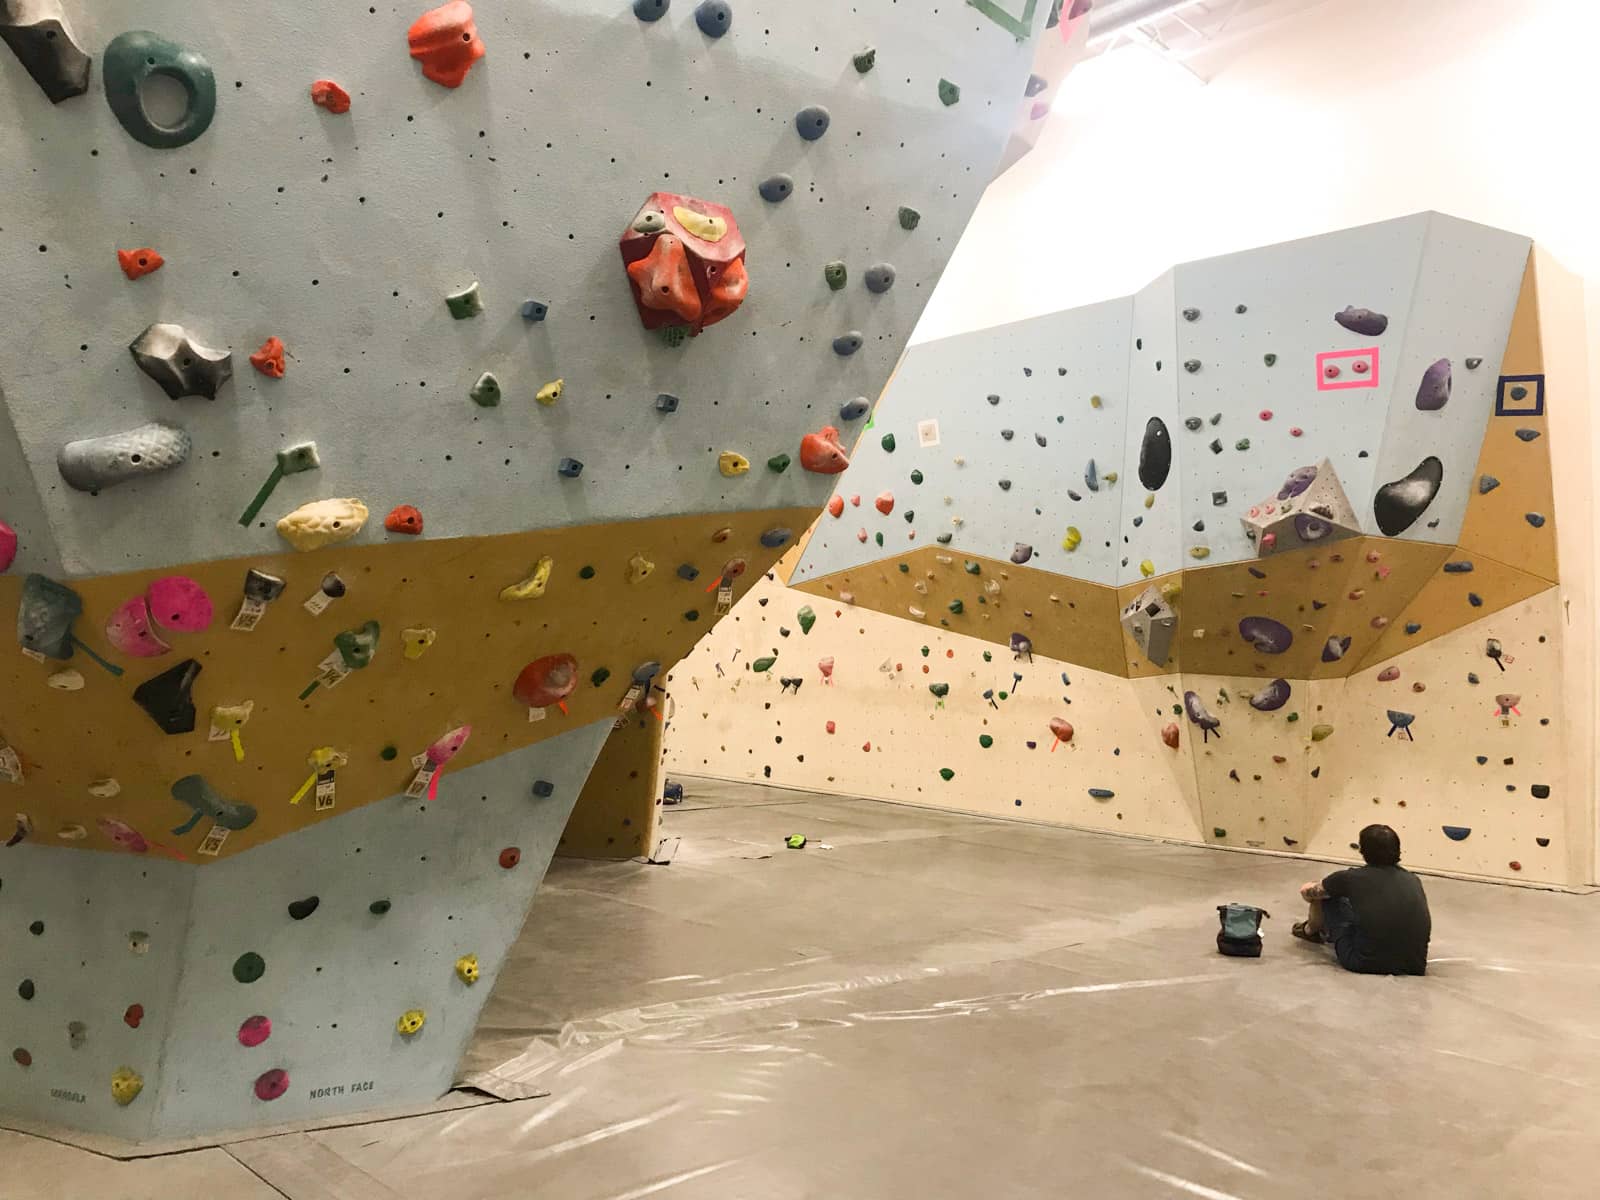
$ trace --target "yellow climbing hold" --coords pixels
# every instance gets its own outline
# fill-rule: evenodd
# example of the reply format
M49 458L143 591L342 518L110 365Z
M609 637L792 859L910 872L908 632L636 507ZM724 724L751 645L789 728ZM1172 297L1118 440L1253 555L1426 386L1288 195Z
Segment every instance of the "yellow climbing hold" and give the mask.
M431 628L406 628L401 633L404 657L409 660L419 659L436 642L437 632Z
M498 594L501 600L515 601L541 597L545 593L553 567L553 558L545 556L539 560L530 576L521 582L506 587Z
M1119 473L1115 471L1109 471L1103 473L1101 477L1104 482L1111 484L1115 484L1119 478Z
M1141 574L1144 578L1151 578L1155 573L1155 567L1151 560L1147 559L1140 562L1139 567Z
M118 1068L113 1072L110 1085L113 1098L119 1106L127 1106L142 1092L143 1082L142 1077L130 1067L123 1066Z
M397 1032L405 1036L411 1036L420 1031L426 1020L425 1011L418 1009L414 1009L404 1012L396 1023Z
M750 467L748 459L741 454L731 451L724 451L718 458L718 469L723 476L730 477L741 475L749 471Z
M478 981L480 973L479 963L476 954L467 954L457 959L455 965L455 971L459 979L464 983L470 986Z
M1069 526L1062 541L1063 549L1070 552L1075 550L1082 541L1081 531L1075 526Z
M1103 404L1102 398L1097 394L1090 396L1089 401L1092 408L1096 409L1100 409Z
M276 524L277 533L297 551L307 552L354 538L361 530L370 514L364 503L355 498L337 498L306 503L282 518Z
M655 564L638 553L629 558L627 578L630 583L639 583L649 577L655 570Z
M1189 551L1190 556L1198 560L1202 560L1208 558L1210 553L1209 547L1203 545L1191 547Z
M559 378L539 388L535 398L541 405L552 406L558 401L564 389L564 379Z
M673 206L673 216L685 231L704 241L719 242L727 233L727 224L724 218L697 212L682 206Z
M1311 741L1318 742L1324 740L1334 732L1334 727L1329 724L1316 724L1311 731Z
M1182 595L1182 583L1176 579L1169 579L1160 586L1160 592L1163 598L1170 603L1176 602Z
M1153 508L1155 497L1154 493L1147 493L1144 499L1144 506L1148 509Z

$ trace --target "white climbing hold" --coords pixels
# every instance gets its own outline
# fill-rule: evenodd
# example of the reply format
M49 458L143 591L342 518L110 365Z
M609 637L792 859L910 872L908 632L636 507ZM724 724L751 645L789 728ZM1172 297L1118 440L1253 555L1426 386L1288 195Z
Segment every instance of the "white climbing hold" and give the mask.
M312 502L301 506L280 519L276 524L277 533L297 551L306 552L349 540L360 532L369 516L368 508L359 500L352 498L337 498Z

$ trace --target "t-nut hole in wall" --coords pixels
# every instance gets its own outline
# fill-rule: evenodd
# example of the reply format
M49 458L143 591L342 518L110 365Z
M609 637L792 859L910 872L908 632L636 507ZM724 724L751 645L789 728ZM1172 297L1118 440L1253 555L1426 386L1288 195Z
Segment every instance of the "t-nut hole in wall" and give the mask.
M190 91L179 78L161 71L155 71L144 77L139 86L139 99L144 112L153 125L168 131L180 129L188 114L191 103ZM154 59L146 61L154 67Z

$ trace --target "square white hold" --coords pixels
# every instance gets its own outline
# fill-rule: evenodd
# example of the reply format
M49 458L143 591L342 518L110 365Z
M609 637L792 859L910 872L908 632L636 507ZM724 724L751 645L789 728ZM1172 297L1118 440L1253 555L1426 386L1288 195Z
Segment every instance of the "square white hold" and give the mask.
M935 419L927 419L919 422L917 428L919 444L920 448L928 448L938 446L940 442L939 422Z

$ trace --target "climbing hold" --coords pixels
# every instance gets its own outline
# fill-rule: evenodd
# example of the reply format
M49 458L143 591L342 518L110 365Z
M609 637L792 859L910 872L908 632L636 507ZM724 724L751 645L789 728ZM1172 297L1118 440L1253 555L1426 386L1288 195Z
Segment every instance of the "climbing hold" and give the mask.
M454 88L461 86L471 68L487 52L476 30L472 6L464 0L451 1L424 13L409 28L407 34L410 56L420 62L425 77L445 87Z
M832 343L832 347L835 353L842 357L849 357L858 351L862 346L864 338L860 331L852 330L835 338Z
M46 678L47 686L55 690L68 691L75 691L82 690L86 684L84 676L78 671L74 669L67 669L53 673Z
M1098 787L1092 787L1088 789L1088 794L1093 798L1102 800L1114 798L1115 794L1114 790Z
M839 430L832 426L823 426L820 430L805 435L802 439L800 449L800 461L804 470L821 474L837 474L849 467L849 460L839 441Z
M893 510L895 502L891 492L885 491L875 499L874 504L878 511L885 515L889 515Z
M348 112L351 106L351 95L336 82L326 79L318 79L310 86L310 97L315 105L337 115L341 115Z
M147 247L133 250L116 250L119 266L129 280L135 280L160 269L164 264L165 260L158 252Z
M369 665L377 650L381 633L380 623L375 620L370 620L359 626L336 634L332 641L344 666L352 670L362 669Z
M425 1011L418 1009L413 1009L405 1012L397 1019L396 1026L397 1031L403 1036L410 1037L421 1031L426 1019Z
M795 120L796 129L803 139L809 141L819 140L827 131L832 117L825 106L809 106L796 113Z
M1515 436L1520 440L1526 443L1536 440L1540 435L1540 431L1528 428L1520 428L1515 431Z
M258 1076L253 1085L253 1093L260 1101L271 1102L281 1097L289 1090L290 1078L286 1070L278 1067L267 1071Z
M270 1038L272 1030L271 1020L263 1015L254 1015L245 1019L238 1028L236 1036L239 1043L248 1048L253 1048L263 1043Z
M1186 372L1193 374L1198 372L1201 368L1201 362L1196 359L1189 359L1184 361L1183 365Z
M1469 560L1460 560L1458 561L1447 561L1442 568L1445 573L1458 574L1474 572L1474 563Z
M1184 709L1190 721L1202 729L1202 742L1208 742L1210 734L1216 733L1220 737L1220 720L1209 712L1200 696L1195 692L1187 690L1184 694Z
M1331 736L1334 731L1334 727L1329 724L1317 724L1312 727L1310 734L1311 741L1316 742L1322 741Z
M361 531L369 515L368 509L359 499L340 498L312 502L301 506L283 517L276 524L277 533L297 551L307 552L349 540Z
M1398 666L1390 665L1379 672L1377 679L1382 682L1388 682L1396 680L1400 677L1401 672Z
M786 174L777 174L768 178L758 185L758 191L762 198L771 203L779 203L788 198L793 190L793 178Z
M731 6L724 0L702 0L695 12L695 20L702 33L711 38L717 39L723 36L731 27L733 14Z
M120 1066L112 1074L110 1084L112 1097L117 1104L124 1107L132 1103L142 1091L143 1085L142 1076L130 1067Z
M1423 459L1416 468L1402 479L1385 484L1379 488L1374 501L1374 515L1381 532L1392 537L1404 532L1420 517L1438 493L1443 479L1443 464L1437 457L1429 456Z
M840 408L840 418L844 421L850 421L858 419L866 414L871 407L866 397L857 397L842 404Z
M183 326L170 323L154 323L129 345L130 352L141 370L157 382L172 400L191 395L215 399L218 389L232 377L231 351L211 349L195 341Z
M947 768L939 768L939 774L942 779L947 782L954 778L955 773L953 769Z
M724 451L718 457L718 469L723 476L731 478L748 472L750 468L749 460L741 454L731 451Z
M1321 654L1321 661L1327 663L1341 660L1350 648L1352 639L1347 636L1341 637L1335 636L1327 639Z
M1278 654L1287 651L1293 643L1293 633L1287 626L1271 618L1260 616L1250 616L1239 620L1238 629L1240 637L1254 646L1258 651L1268 654Z
M538 561L531 573L526 579L503 588L498 595L501 600L513 601L537 598L544 595L553 569L553 557L543 556Z
M1347 306L1342 311L1335 313L1333 318L1339 325L1352 332L1365 336L1374 337L1383 334L1387 328L1388 320L1387 316L1369 309Z
M478 960L476 954L468 954L457 958L455 965L455 973L462 983L471 986L479 980L480 972Z
M633 11L636 17L643 22L652 23L658 20L665 15L670 5L671 0L634 0Z
M907 206L899 206L897 215L900 226L907 231L916 230L922 216L919 211Z
M407 628L401 631L401 637L404 657L409 660L420 659L435 642L437 638L437 631L431 628Z
M264 975L266 968L265 960L256 952L246 952L238 957L232 967L232 974L236 981L243 984L255 983Z
M885 262L872 265L864 272L863 281L868 291L874 294L884 294L892 288L896 280L896 270L893 265Z
M497 407L502 401L502 388L497 378L493 373L483 372L469 390L469 398L481 407Z
M513 686L513 694L518 701L530 709L541 709L563 702L577 686L578 661L573 655L563 653L545 656L528 663L520 672ZM603 677L596 684L604 681Z
M776 661L776 655L760 656L752 661L750 665L751 671L755 673L764 673L769 671Z
M557 470L559 475L565 478L577 479L581 474L583 469L583 463L579 460L569 457L563 457L558 462Z
M825 280L831 290L837 291L843 289L847 282L847 268L844 262L836 260L825 264L823 271Z
M1415 396L1415 408L1424 411L1436 411L1443 408L1450 398L1452 380L1451 375L1451 364L1449 358L1442 358L1432 363L1425 371Z
M1140 449L1138 463L1138 474L1141 484L1151 492L1158 491L1168 479L1172 460L1172 447L1169 432L1164 422L1158 417L1152 417L1147 422Z
M195 659L187 659L139 685L132 693L134 701L169 735L191 732L195 726L196 710L190 691L202 667Z
M301 921L312 915L320 905L320 898L316 896L311 896L304 899L292 902L287 907L288 914L294 921Z
M734 313L748 292L744 242L731 211L724 206L678 194L658 192L648 197L618 242L638 312L646 330L685 326L692 335Z
M498 862L501 868L509 870L515 868L520 862L521 855L519 847L505 847L498 856Z
M423 532L424 522L422 514L413 505L403 504L395 507L384 519L384 527L390 532L413 535L419 535Z
M630 584L636 584L642 582L650 576L655 570L655 564L637 552L628 559L627 579Z
M447 308L453 318L457 320L473 318L481 314L485 310L478 281L475 281L463 289L446 295Z
M1066 531L1062 543L1062 548L1067 551L1074 551L1081 544L1082 538L1081 531L1075 526L1069 526Z
M1257 691L1249 697L1249 705L1258 711L1269 712L1278 710L1286 704L1291 694L1291 688L1289 682L1280 678L1272 681L1265 687Z
M1179 726L1175 723L1167 723L1161 731L1161 739L1165 745L1174 750L1179 749L1180 733Z
M1148 559L1140 561L1139 568L1142 577L1149 578L1155 574L1155 568L1153 562Z
M1187 307L1181 310L1181 314L1184 319L1189 322L1194 322L1198 320L1200 316L1200 310L1192 307Z
M6 521L0 520L0 574L6 573L14 562L18 551L19 539L14 529Z
M271 378L280 379L284 377L286 369L284 343L278 338L273 336L268 338L257 351L249 355L249 362L260 373Z
M536 400L542 405L548 407L554 405L560 398L564 389L564 379L557 379L542 386L536 393Z
M105 631L108 642L120 652L137 657L154 657L169 652L170 648L152 631L146 597L137 595L119 606L106 621Z
M51 102L55 104L88 91L92 58L81 49L66 22L66 17L59 0L7 0L0 4L0 39L5 41Z
M1533 528L1540 528L1546 523L1546 519L1543 515L1536 512L1529 512L1524 514L1526 522Z
M549 305L545 302L530 298L525 300L520 307L520 313L524 320L533 323L543 322L548 314Z
M760 536L761 545L768 548L779 548L792 538L792 530L784 527L774 527L763 532Z
M108 104L122 126L136 140L151 148L170 149L183 146L202 136L215 116L216 86L213 72L204 57L148 31L130 31L117 36L104 50L103 78ZM174 125L157 124L145 110L142 90L147 80L159 74L180 84L187 95L184 116Z
M1471 827L1449 825L1445 825L1441 827L1444 834L1450 839L1454 841L1463 841L1471 834Z
M1203 560L1209 557L1210 551L1210 547L1203 545L1196 545L1189 549L1190 556L1198 560Z
M945 79L941 78L938 83L937 90L941 103L947 107L952 106L960 101L961 90L957 85Z
M858 73L865 74L871 71L875 65L876 57L876 51L874 47L866 47L852 56L852 62Z
M1019 565L1025 564L1031 559L1033 552L1031 545L1019 542L1015 544L1009 560Z
M68 485L80 491L96 491L127 480L172 469L186 462L193 446L190 436L180 428L156 421L120 433L68 442L57 452L58 471Z

